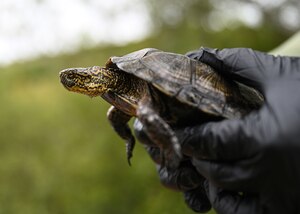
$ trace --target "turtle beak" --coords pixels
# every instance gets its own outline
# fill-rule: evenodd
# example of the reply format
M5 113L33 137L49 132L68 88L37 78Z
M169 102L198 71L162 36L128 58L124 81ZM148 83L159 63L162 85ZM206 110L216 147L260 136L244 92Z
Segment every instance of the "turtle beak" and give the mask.
M60 71L59 75L60 77L60 81L66 89L68 89L74 86L75 84L75 82L71 79L73 78L71 78L74 73L74 69L66 69L61 71Z
M68 89L72 88L77 83L75 82L76 74L77 74L87 69L85 68L68 68L68 69L61 70L59 74L61 83Z

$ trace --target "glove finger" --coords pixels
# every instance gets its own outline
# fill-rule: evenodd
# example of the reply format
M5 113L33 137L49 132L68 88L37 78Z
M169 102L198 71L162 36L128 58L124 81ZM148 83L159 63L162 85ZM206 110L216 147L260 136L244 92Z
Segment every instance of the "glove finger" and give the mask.
M176 190L183 191L188 191L202 186L204 179L196 170L190 162L191 161L185 161L176 169L169 169L165 167L158 166L157 168L161 183L166 187Z
M227 191L223 189L217 187L208 181L206 184L206 191L213 208L215 209L217 213L222 214L241 214L239 213L248 214L258 214L263 213L262 209L259 205L259 200L257 196L256 195L252 195L242 194L238 192L235 192Z
M222 75L258 89L262 92L263 90L264 81L275 75L278 75L281 61L280 57L275 57L271 55L261 52L246 48L240 48L226 49L220 50L216 49L202 48L202 53L199 59L202 62L209 65Z
M257 162L254 157L253 159L242 161L235 163L221 163L196 159L193 159L192 162L199 174L203 175L206 179L210 181L216 185L229 190L234 191L241 191L250 192L257 191L267 187L262 187L262 185L266 185L265 179L263 177L263 173L261 173L253 162ZM259 179L259 183L257 182Z
M203 186L200 187L192 190L186 191L184 193L184 198L186 203L193 211L197 212L204 213L208 212L211 208L211 206L210 201L209 201Z
M177 130L176 133L178 138L181 143L182 149L185 155L195 158L204 159L229 161L249 158L261 151L263 145L267 145L274 140L279 132L280 131L276 119L269 111L267 106L263 106L259 111L253 112L241 119L224 120L219 122L210 122L202 125L190 127L181 130Z

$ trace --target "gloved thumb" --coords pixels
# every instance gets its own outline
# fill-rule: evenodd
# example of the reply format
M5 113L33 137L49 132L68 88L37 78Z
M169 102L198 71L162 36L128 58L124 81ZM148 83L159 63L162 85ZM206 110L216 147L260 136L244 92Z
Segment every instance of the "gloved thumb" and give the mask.
M219 74L226 78L237 81L244 84L255 88L261 91L263 87L263 81L269 78L265 77L269 75L270 66L275 64L276 60L278 61L276 57L257 51L247 48L243 48L221 49L201 48L197 51L188 53L187 56L193 59L198 60L210 66L216 70ZM272 71L275 69L271 69Z

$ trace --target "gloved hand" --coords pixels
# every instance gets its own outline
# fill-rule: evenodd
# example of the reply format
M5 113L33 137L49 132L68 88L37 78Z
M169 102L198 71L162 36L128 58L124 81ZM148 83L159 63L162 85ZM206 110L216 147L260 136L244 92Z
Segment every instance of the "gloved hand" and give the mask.
M169 169L161 166L160 153L160 149L154 144L152 142L145 133L143 129L143 125L136 119L134 123L134 127L135 135L138 139L144 146L152 159L156 164L161 183L165 186L169 188L183 192L184 198L186 203L190 208L196 212L206 212L211 209L211 206L205 191L204 186L204 179L196 170L188 159L181 163L178 169Z
M255 88L265 96L265 103L258 111L253 112L241 119L224 120L178 130L177 134L184 150L188 151L194 165L198 172L207 179L206 186L207 193L212 205L218 213L228 213L232 214L239 213L300 213L300 58L294 57L276 57L264 53L243 48L218 50L203 48L197 51L189 53L189 57L199 60L211 66L222 75Z

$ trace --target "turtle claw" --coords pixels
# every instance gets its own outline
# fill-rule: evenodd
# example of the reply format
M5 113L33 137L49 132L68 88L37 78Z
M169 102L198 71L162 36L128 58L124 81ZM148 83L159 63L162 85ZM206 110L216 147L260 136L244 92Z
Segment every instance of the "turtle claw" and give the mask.
M127 161L129 166L131 167L132 166L131 163L131 159L130 161L131 157L127 157Z
M133 155L133 151L135 144L135 140L133 136L129 141L126 142L126 152L128 165L131 166L131 159Z
M127 152L127 161L129 166L131 166L131 163L132 153Z
M131 116L121 111L115 107L113 106L111 106L108 111L107 114L108 119L114 129L121 138L125 140L126 145L126 149L127 159L129 166L131 166L131 164L130 160L132 156L133 151L135 144L135 139L132 134L130 129L127 123L130 120Z

